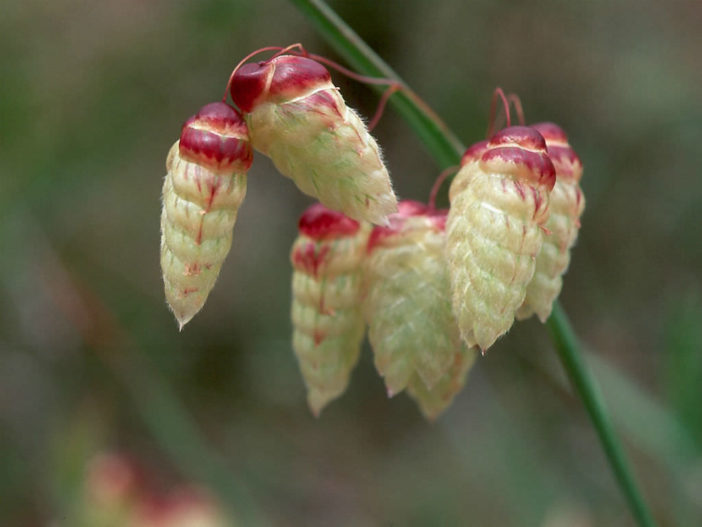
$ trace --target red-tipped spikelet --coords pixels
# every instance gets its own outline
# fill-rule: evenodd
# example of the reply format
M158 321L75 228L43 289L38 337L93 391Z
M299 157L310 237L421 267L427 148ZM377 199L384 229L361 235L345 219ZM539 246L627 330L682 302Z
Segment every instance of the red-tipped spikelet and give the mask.
M319 204L315 204L306 210L299 222L299 235L292 248L291 259L294 270L292 282L293 301L292 306L293 346L308 392L308 403L313 413L318 416L324 406L344 392L348 384L350 374L358 359L364 328L360 307L361 279L360 270L370 227Z
M570 259L570 248L575 244L585 203L584 197L579 184L583 169L581 161L568 142L565 132L554 123L540 123L531 126L542 134L546 142L548 153L555 167L556 182L550 196L550 215L545 225L549 234L545 236L543 245L537 257L535 274L528 286L524 303L517 313L517 319L525 319L535 313L543 323L551 313L553 301L557 298L562 288L562 276L567 270Z
M217 278L222 264L231 246L234 225L238 211L246 192L246 174L253 160L246 124L236 110L226 104L217 102L204 106L184 124L180 138L170 150L166 163L167 173L163 188L163 203L161 219L161 264L167 301L182 328L202 307Z
M535 260L543 241L542 227L548 218L549 196L555 180L554 168L547 154L543 137L533 128L515 126L501 130L488 141L480 143L469 149L462 161L462 167L453 182L449 194L451 205L446 227L447 235L446 251L451 282L453 309L463 338L469 346L476 344L484 351L512 326L517 309L524 301L527 285L534 274Z
M467 375L477 356L476 349L464 347L455 353L450 367L430 390L422 379L416 374L411 378L407 388L408 393L417 403L423 415L428 419L433 421L450 405L454 398L462 389L465 383Z
M376 226L370 235L364 269L364 292L363 313L369 328L369 339L373 349L376 368L383 377L390 396L400 392L416 377L425 385L424 392L417 386L416 393L428 392L440 382L454 362L456 354L464 348L455 319L451 310L448 270L444 256L446 211L430 211L424 204L403 200L398 213L390 215L388 227Z
M396 199L378 146L357 114L347 107L338 89L333 84L326 68L312 59L297 56L283 55L268 61L246 64L236 71L232 79L231 90L232 99L245 114L254 147L271 158L280 172L294 181L301 191L316 198L325 205L359 221L363 220L378 224L384 223L386 216L396 210Z

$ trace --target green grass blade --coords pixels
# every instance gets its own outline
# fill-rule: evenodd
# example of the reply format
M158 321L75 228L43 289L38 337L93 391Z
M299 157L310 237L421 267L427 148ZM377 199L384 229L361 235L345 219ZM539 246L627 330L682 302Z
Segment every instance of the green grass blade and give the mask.
M610 465L620 486L639 525L646 527L651 527L655 524L638 488L622 447L618 439L605 407L599 387L584 361L580 346L565 312L560 305L556 304L547 324L558 354L571 382L584 404L599 438Z

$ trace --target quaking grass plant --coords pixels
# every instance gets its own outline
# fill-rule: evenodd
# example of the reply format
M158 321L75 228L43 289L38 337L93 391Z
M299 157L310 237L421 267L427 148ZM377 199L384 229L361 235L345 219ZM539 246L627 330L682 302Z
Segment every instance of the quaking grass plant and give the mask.
M308 387L310 407L315 414L345 389L362 334L362 305L379 371L384 377L391 396L407 387L427 417L437 417L461 388L472 360L461 360L471 350L488 348L519 319L535 313L546 320L562 363L587 408L615 474L640 525L655 525L639 492L594 383L583 362L566 315L555 301L583 208L578 187L575 204L558 211L558 219L550 223L558 238L549 242L549 202L558 175L550 156L556 157L564 180L578 182L571 170L577 156L565 156L572 165L564 168L562 148L568 147L565 135L554 125L510 127L507 107L507 128L468 148L450 192L451 211L439 213L420 204L400 212L379 148L358 115L346 106L321 62L332 62L307 53L299 44L283 48L264 48L244 58L232 73L227 88L236 107L226 105L227 93L214 115L202 111L187 123L169 158L162 222L162 264L168 300L182 327L203 305L229 248L237 209L245 193L245 173L250 164L248 144L272 158L280 173L292 179L303 192L319 199L328 209L303 215L300 225L302 237L291 252L297 278L306 275L304 288L294 281L295 350ZM443 166L456 163L465 149L436 115L320 0L292 0L313 22L336 49L364 75L382 79L390 88L381 101L381 108L389 98ZM223 193L237 177L243 182L235 200ZM252 55L275 49L270 60L246 64ZM447 351L439 357L431 355L432 346ZM542 285L544 274L555 284ZM173 158L186 160L177 169Z
M575 390L585 406L602 445L611 468L635 519L639 525L647 527L657 525L636 483L620 442L615 431L596 382L586 366L579 344L566 313L556 300L552 312L546 323L560 360ZM321 0L291 0L307 17L333 48L362 74L389 78L402 85L406 85L399 77L349 26ZM390 102L413 130L442 167L455 165L465 149L461 143L436 114L426 107L411 90L406 89L394 96Z

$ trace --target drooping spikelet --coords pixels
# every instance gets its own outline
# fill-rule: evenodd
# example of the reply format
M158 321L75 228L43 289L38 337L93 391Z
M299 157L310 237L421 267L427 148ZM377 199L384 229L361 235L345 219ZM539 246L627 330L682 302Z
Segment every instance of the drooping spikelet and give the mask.
M450 405L454 398L462 389L465 383L467 375L477 356L476 348L469 348L464 347L456 352L449 368L430 390L422 379L416 374L411 378L407 388L408 393L417 403L423 415L430 420L436 419Z
M455 319L451 310L450 289L447 265L444 256L446 211L429 211L424 204L402 200L398 213L390 215L388 227L376 226L370 236L364 268L364 316L369 326L369 339L373 349L376 368L383 377L390 396L400 392L416 377L425 387L423 392L417 385L415 393L430 392L440 382L464 348Z
M534 274L535 259L543 242L542 226L548 218L549 194L555 182L554 168L547 154L543 137L535 129L515 126L503 129L486 142L479 143L467 151L462 161L462 167L453 182L449 195L451 206L446 226L447 238L446 252L451 282L453 309L463 338L469 346L476 344L484 351L511 327L517 310L525 299L527 285Z
M333 85L328 71L320 64L310 59L296 56L282 55L269 61L245 64L233 76L230 95L245 115L254 147L271 158L280 172L294 181L301 191L316 198L325 205L359 221L363 220L378 224L384 223L386 216L396 210L396 199L378 146L357 114L346 105L337 87Z
M546 142L548 153L555 167L556 181L550 196L550 215L545 225L549 234L545 236L543 245L537 257L535 274L528 286L525 301L517 313L517 318L521 320L529 317L535 313L543 323L550 315L553 303L561 291L563 282L562 276L567 270L570 259L570 248L575 244L580 224L580 217L584 211L585 201L579 182L582 176L583 167L579 158L568 142L565 132L555 123L540 123L531 126L541 133Z
M182 328L202 307L217 278L222 264L231 246L234 225L239 207L246 193L246 173L252 162L252 151L249 144L246 124L236 110L223 103L207 104L185 123L179 140L171 148L166 162L167 172L163 187L163 204L161 218L161 264L167 302Z
M306 210L299 222L299 235L292 248L291 259L294 270L292 282L292 297L293 346L308 392L308 403L313 413L318 416L324 406L344 392L349 382L350 374L358 359L364 327L360 306L361 282L361 264L370 228L368 224L362 224L320 204L315 204Z

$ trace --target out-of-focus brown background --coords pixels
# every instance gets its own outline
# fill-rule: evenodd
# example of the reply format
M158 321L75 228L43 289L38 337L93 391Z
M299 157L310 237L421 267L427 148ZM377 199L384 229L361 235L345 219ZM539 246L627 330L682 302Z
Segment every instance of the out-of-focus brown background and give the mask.
M82 484L87 461L98 451L127 451L162 487L194 482L207 488L242 525L464 525L557 526L634 525L580 402L569 393L545 328L534 321L517 324L474 368L465 389L437 423L428 424L405 394L388 400L366 347L348 392L315 420L306 409L304 387L291 350L289 253L299 214L310 201L257 154L231 252L205 308L180 334L164 302L158 261L160 197L165 157L184 120L204 104L220 98L232 67L256 47L302 42L310 50L338 59L294 6L282 0L114 1L4 0L0 24L0 525L41 526L65 518ZM484 137L490 95L496 85L521 94L528 121L555 120L565 128L585 164L584 187L588 208L561 299L591 357L616 425L661 526L702 524L702 155L702 4L697 0L588 2L424 1L363 1L330 3L446 121L466 144ZM406 124L390 108L376 131L398 192L404 198L425 199L439 169ZM379 99L368 89L334 74L349 104L370 116Z

